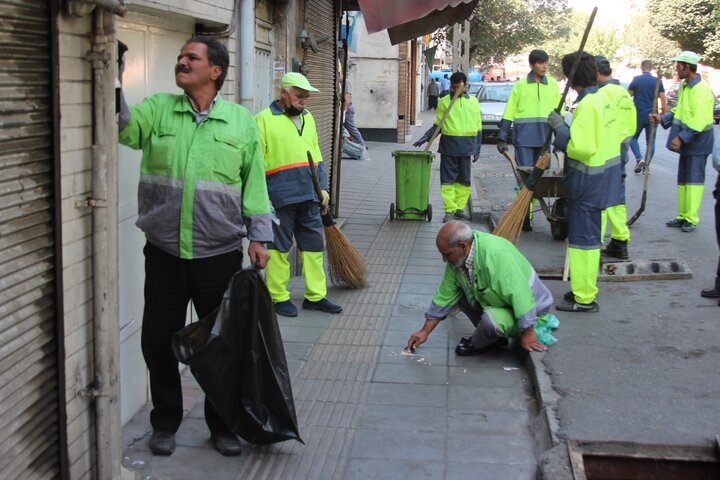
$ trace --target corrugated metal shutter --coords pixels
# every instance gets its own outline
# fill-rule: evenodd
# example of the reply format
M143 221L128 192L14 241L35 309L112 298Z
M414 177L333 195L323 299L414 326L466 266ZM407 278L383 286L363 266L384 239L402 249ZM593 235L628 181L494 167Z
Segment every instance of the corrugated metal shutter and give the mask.
M304 64L307 71L306 75L311 84L321 91L312 94L308 102L308 108L314 116L318 130L319 142L326 170L330 175L334 158L334 139L336 103L335 91L337 80L336 74L337 66L337 54L335 2L331 0L309 0L306 5L305 18L306 29L317 38L325 36L330 38L318 44L318 51L314 52L309 48L305 50Z
M0 4L0 126L0 298L0 452L0 470L3 478L57 478L60 474L57 344L55 328L55 296L53 202L53 114L50 3L44 0L3 0Z

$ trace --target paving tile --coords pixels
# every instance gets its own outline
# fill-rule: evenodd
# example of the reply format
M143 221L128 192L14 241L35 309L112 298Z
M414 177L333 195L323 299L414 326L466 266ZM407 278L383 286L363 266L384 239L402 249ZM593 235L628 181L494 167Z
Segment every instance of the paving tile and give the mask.
M296 326L280 325L281 334L283 341L305 343L314 343L325 330L322 328L314 327Z
M441 462L444 457L444 434L412 431L406 429L399 430L367 429L359 429L355 431L353 442L350 452L350 458L396 459L403 460L412 460L428 462Z
M525 480L534 480L536 477L536 466L532 465L509 465L450 462L446 464L446 479L461 479L465 478L470 479Z
M387 329L393 331L403 331L409 334L418 330L424 325L425 319L423 314L419 313L412 313L410 314L397 314L389 315L386 320Z
M411 334L421 328L423 324L419 324L417 328L408 331L396 330L389 330L387 331L383 340L383 345L400 346L406 346ZM448 339L447 333L437 328L428 336L428 340L418 349L418 354L423 347L432 347L441 348L446 347Z
M287 360L305 360L309 357L314 345L313 343L308 343L294 342L284 341L283 347L285 354Z
M465 367L457 366L449 368L449 381L450 385L459 385L481 387L517 387L530 386L530 381L527 373L523 370L504 371L500 366L493 367Z
M493 464L522 465L535 465L534 448L534 441L528 436L448 433L447 438L447 462L458 462L469 461Z
M482 433L489 434L515 434L523 436L529 435L529 417L527 411L513 410L484 410L481 404L477 408L470 410L447 409L447 428L449 432L478 434Z
M440 385L447 385L447 367L443 366L411 365L401 365L380 363L376 367L372 382L403 383ZM460 397L458 401L463 400ZM462 406L461 402L458 407Z
M410 405L444 407L447 403L447 387L444 385L421 385L407 384L385 383L373 383L369 385L366 403L389 405ZM458 411L456 416L460 416L464 412Z
M437 282L429 283L407 283L403 282L400 287L399 292L401 294L423 294L427 295L427 299L428 306L437 288Z
M463 386L449 385L448 407L452 409L470 409L475 408L479 409L502 410L514 410L523 411L527 410L529 398L524 389L520 388L510 388L496 387L482 388Z
M420 429L424 431L445 433L445 407L426 406L375 404L362 405L360 416L356 428L390 429L396 431L407 429Z
M442 463L430 463L422 459L413 461L395 460L363 459L352 458L348 463L344 473L341 478L344 480L388 480L411 479L439 479L443 478L444 467Z

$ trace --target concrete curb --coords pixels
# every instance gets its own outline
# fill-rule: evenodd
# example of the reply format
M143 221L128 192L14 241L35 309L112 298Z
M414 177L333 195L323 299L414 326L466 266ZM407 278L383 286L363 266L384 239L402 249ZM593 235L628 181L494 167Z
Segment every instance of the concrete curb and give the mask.
M546 354L545 352L527 353L526 361L528 369L534 389L536 400L538 404L538 415L534 422L533 429L536 433L536 441L540 451L548 450L560 443L558 435L559 425L555 409L557 402L561 397L553 388L551 379L549 375L545 370L543 360Z

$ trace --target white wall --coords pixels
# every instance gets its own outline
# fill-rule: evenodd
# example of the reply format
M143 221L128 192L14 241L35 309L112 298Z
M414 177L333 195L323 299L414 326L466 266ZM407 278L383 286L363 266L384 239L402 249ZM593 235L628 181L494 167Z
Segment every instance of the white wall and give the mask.
M387 129L397 129L398 115L398 81L399 47L391 45L386 31L368 35L364 21L361 17L356 25L356 32L360 32L360 37L357 54L350 53L350 62L356 64L350 71L348 75L353 87L353 102L356 111L355 118L356 125L360 128Z

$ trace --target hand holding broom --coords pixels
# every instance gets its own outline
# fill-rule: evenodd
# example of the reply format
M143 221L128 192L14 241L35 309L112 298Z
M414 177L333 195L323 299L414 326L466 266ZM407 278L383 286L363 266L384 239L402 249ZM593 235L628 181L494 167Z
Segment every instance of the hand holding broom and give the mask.
M330 279L334 284L354 289L368 286L367 275L367 263L359 252L337 226L329 212L329 208L325 207L320 211L324 229ZM309 151L307 153L309 167L315 191L319 199L323 198L322 192L315 164Z

